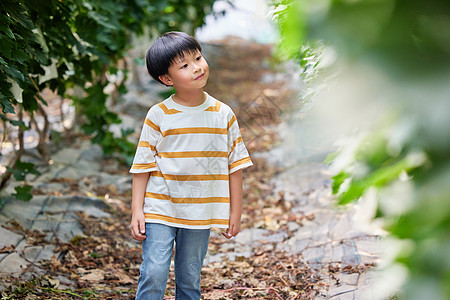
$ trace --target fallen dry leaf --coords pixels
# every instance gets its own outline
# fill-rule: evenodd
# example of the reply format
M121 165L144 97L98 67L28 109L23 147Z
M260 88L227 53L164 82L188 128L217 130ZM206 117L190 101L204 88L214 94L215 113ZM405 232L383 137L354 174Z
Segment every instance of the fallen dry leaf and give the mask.
M6 246L0 249L0 253L10 253L15 252L15 246L13 245L8 245L10 246Z
M99 282L104 280L105 276L105 271L101 269L94 269L96 270L92 270L88 273L87 274L80 277L81 280L93 282Z

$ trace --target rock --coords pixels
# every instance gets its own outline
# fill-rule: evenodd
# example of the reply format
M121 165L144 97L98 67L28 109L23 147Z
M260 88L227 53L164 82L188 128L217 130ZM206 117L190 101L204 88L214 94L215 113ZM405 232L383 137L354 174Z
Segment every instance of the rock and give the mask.
M60 281L59 289L63 290L71 288L71 286L75 285L75 282L66 277L62 275L59 275L54 278Z
M354 295L353 292L357 289L353 286L351 286L344 284L342 284L342 285L330 287L328 291L329 298L346 300L349 299L353 300Z
M356 240L355 243L359 253L367 255L371 255L380 256L384 254L381 241L379 237L364 237L366 238Z
M109 207L101 200L94 198L89 197L73 196L63 196L59 197L53 196L49 198L48 204L43 208L42 213L65 213L69 211L82 211L90 216L97 217L108 217L111 215L104 211Z
M98 174L98 172L100 172L102 167L100 162L102 161L100 160L96 162L91 161L79 160L74 168L81 171L79 173L84 175L81 177L87 177Z
M302 255L305 261L310 262L321 262L322 259L324 255L324 247L322 246L318 246L320 247L314 247L305 249L302 253Z
M66 193L69 191L70 191L70 187L64 184L55 182L41 182L39 183L33 184L34 188L35 188L39 189L41 193L48 194L52 194L53 192Z
M82 164L84 165L76 166L64 166L56 170L51 172L52 176L52 179L62 179L60 178L68 179L72 179L77 181L84 177L94 176L98 173L99 167L95 165L95 164L91 166L87 166L87 164Z
M323 242L328 240L328 235L329 231L328 224L323 224L317 227L316 227L312 233L312 239L315 241L323 243Z
M359 255L361 262L361 263L366 264L375 264L379 263L380 259L381 258L377 255Z
M249 244L253 242L253 234L252 229L246 229L242 231L234 238L235 242L242 244Z
M47 245L43 246L39 246L25 247L23 250L23 254L25 258L29 261L34 262L38 262L41 260L50 260L51 258L54 254L53 250L55 249L55 245Z
M332 253L330 259L332 261L338 262L341 261L341 260L344 255L344 245L340 244L339 245L333 246L332 249Z
M273 234L265 236L261 236L257 238L255 238L253 239L259 241L257 242L268 243L279 243L284 241L287 237L287 233L283 232L281 232L279 233Z
M219 262L223 261L223 257L226 255L223 253L218 253L214 255L208 255L205 257L203 265L205 266L211 263Z
M103 173L104 172L100 173L99 172L97 179L98 185L103 186L113 186L118 189L116 190L120 192L121 192L132 189L131 188L132 182L132 176L127 176L111 174Z
M314 229L312 226L305 227L305 226L295 232L294 237L295 239L299 240L309 238L307 239L311 238L312 233Z
M360 274L359 273L345 274L341 274L338 274L337 278L339 278L340 282L344 284L356 286L357 285Z
M335 225L333 229L332 236L332 238L336 240L338 239L342 239L348 237L349 232L353 231L351 230L353 229L349 219L346 215L343 215Z
M22 226L29 228L33 222L33 221L38 215L42 207L45 206L49 196L34 196L33 199L28 202L24 202L19 200L14 199L10 199L6 200L4 207L0 210L0 215L4 217L5 220L9 220L13 219L18 221Z
M302 252L308 247L310 243L310 239L303 239L301 240L296 240L294 246L294 253L297 254Z
M0 249L11 245L16 246L23 238L23 236L17 234L2 227L0 227Z
M6 256L0 263L0 270L2 270L2 273L8 273L12 275L13 276L20 276L20 275L25 268L30 264L18 254L14 252Z
M264 229L256 228L254 229L250 229L252 232L252 239L258 241L262 240L266 240L268 235L271 232L269 231Z
M75 165L83 150L81 149L68 148L64 148L52 155L52 159L55 164L70 165Z
M79 156L77 160L78 164L79 163L83 161L94 163L100 163L103 157L103 151L100 145L96 144L92 144L88 149L82 151Z
M355 247L350 245L344 244L343 246L343 250L342 263L346 264L355 265L360 264L361 262L358 254Z
M293 232L299 229L300 227L301 226L297 224L299 223L294 222L290 222L286 225L288 225L288 230L289 232Z

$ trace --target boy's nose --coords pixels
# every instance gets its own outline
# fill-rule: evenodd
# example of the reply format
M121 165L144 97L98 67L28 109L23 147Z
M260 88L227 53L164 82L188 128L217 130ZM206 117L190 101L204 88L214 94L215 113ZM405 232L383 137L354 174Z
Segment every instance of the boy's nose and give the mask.
M201 68L198 64L194 64L194 73L196 73L201 70Z

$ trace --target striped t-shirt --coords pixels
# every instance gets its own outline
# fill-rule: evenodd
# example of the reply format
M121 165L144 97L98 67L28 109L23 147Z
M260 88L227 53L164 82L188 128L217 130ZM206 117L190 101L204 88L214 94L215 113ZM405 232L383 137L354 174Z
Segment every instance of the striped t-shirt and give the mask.
M242 139L236 117L229 106L206 94L208 98L201 104L194 107L183 106L173 101L172 96L162 102L151 107L147 114L140 138L138 146L130 172L135 173L151 172L146 191L143 211L147 222L164 224L175 227L196 229L219 228L227 228L229 223L230 196L229 185L229 174L252 165L248 152Z

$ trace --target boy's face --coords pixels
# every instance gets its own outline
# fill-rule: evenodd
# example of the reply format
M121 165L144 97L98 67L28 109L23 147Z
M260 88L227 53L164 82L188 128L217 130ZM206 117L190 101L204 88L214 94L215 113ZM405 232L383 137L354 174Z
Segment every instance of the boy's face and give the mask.
M174 62L169 66L168 73L159 77L162 82L167 85L172 85L177 91L180 89L202 89L206 85L209 75L209 68L207 62L199 51L192 53L185 53L183 57L177 57Z

